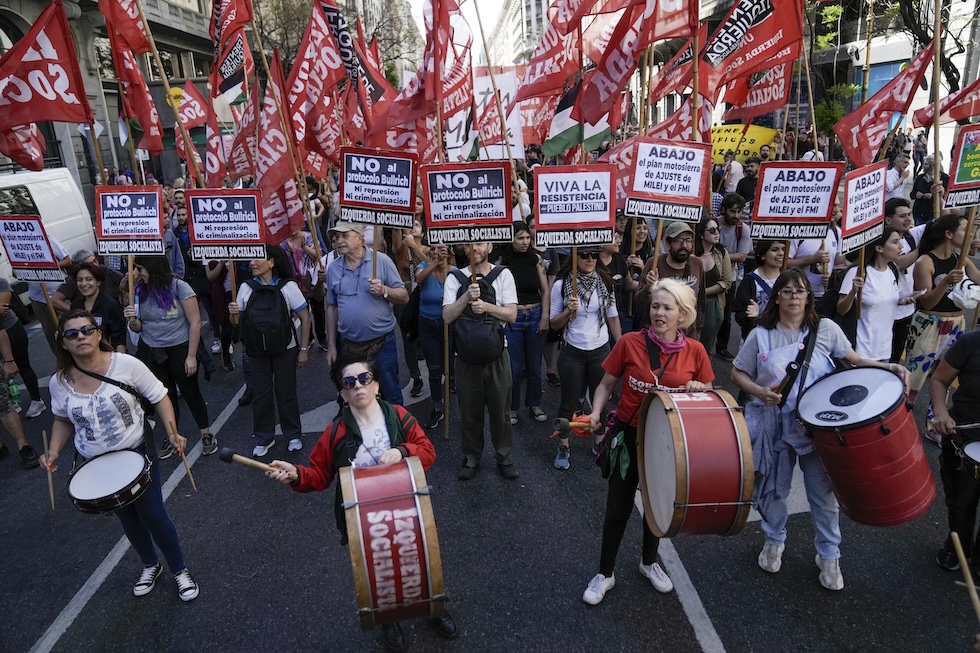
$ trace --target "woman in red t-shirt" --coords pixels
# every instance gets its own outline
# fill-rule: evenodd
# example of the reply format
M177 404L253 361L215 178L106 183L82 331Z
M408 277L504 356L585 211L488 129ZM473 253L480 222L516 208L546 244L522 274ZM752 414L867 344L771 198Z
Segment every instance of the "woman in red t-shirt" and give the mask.
M615 561L633 506L633 500L638 484L637 445L637 416L644 397L659 388L682 388L691 393L711 389L714 376L707 352L700 342L686 338L682 330L694 323L696 316L696 298L690 287L673 279L661 279L654 285L651 295L650 314L651 326L641 331L623 334L603 364L605 374L593 397L593 412L588 416L594 429L600 428L602 411L620 378L624 379L617 411L618 416L611 433L616 435L620 445L610 452L616 458L626 455L628 459L627 472L621 477L619 465L614 465L609 480L599 571L589 584L583 596L584 601L595 606L615 584L614 572ZM671 592L674 586L657 561L658 540L644 520L641 571L661 593ZM653 352L659 351L659 361L651 361L647 340L654 345Z

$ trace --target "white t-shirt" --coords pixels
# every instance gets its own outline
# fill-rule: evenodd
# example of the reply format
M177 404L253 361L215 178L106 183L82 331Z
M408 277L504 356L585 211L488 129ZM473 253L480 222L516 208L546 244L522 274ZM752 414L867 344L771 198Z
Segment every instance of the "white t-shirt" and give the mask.
M910 180L911 175L907 175L899 183L900 171L896 168L890 168L886 174L886 200L894 198L907 198L908 194L906 190L906 187Z
M892 268L880 271L871 266L867 266L861 306L861 317L858 322L855 350L859 355L876 360L888 360L891 356L893 326L900 296L899 286ZM841 283L840 294L846 294L851 291L858 267L849 269Z
M793 240L790 245L790 259L800 258L813 255L819 251L821 243L824 243L826 250L829 254L828 270L833 270L835 260L840 249L840 241L838 232L831 228L823 240L817 239ZM813 288L815 297L822 297L825 291L822 274L813 271L814 264L803 269Z
M295 313L307 306L307 301L299 287L294 281L289 281L279 290L286 301L287 305L293 313L292 318L294 327L294 331L287 349L297 346L296 335L301 324ZM248 300L252 293L252 289L248 283L243 283L238 291L237 300L240 313L244 313ZM276 283L277 279L273 278L272 283ZM256 280L261 283L261 280L254 278Z
M914 278L913 273L914 265L910 265L901 275L900 280L900 297L906 297L913 293L914 289ZM903 319L912 316L916 310L916 304L914 303L899 306L896 313L896 319ZM913 241L918 245L921 241L927 224L913 226L907 233L912 236ZM912 249L904 235L903 235L900 241L902 255L908 254Z
M382 455L388 450L392 448L390 438L385 421L384 413L380 411L378 418L367 427L361 429L362 441L351 464L353 468L374 466L378 464Z
M741 163L733 159L730 164L730 173L727 184L725 188L726 193L731 193L735 192L739 181L744 177L744 168Z
M78 393L62 378L60 372L50 376L49 385L52 413L56 416L69 419L74 426L74 445L80 456L88 459L107 452L135 448L143 441L144 431L143 427L144 413L138 399L131 393L114 385L103 382L93 394ZM111 363L104 376L132 385L154 405L167 395L167 389L150 371L144 363L129 354L112 353ZM76 371L72 373L77 378L83 373Z
M585 351L592 351L609 342L609 336L607 324L599 321L600 294L598 288L590 296L588 304L583 307L581 303L575 317L567 323L564 334L564 341L572 346ZM563 287L563 279L558 279L552 287L551 293L550 318L554 319L564 310ZM618 317L618 311L614 300L607 309L606 318Z

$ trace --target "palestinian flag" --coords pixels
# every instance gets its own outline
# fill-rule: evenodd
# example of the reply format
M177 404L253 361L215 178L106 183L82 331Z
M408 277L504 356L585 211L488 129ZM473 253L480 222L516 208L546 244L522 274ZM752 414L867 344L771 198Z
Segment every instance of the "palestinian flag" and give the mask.
M549 131L547 139L543 145L543 155L547 158L557 155L564 151L584 143L586 151L592 151L600 147L601 143L610 137L611 131L608 114L604 116L594 125L580 123L571 117L572 112L578 95L582 87L581 81L564 94L558 104ZM590 77L586 74L586 81Z

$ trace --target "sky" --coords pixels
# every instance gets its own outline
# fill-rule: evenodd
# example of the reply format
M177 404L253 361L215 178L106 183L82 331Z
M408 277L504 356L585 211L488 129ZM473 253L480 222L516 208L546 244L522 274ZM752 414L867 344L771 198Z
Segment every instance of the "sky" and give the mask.
M504 3L500 0L479 0L480 18L483 22L483 27L488 37L496 23L498 13ZM473 48L474 54L483 50L479 30L476 12L474 5L478 0L463 0L462 7L463 13L474 34L474 43ZM424 0L410 0L413 12L420 34L425 38L424 22L422 16Z

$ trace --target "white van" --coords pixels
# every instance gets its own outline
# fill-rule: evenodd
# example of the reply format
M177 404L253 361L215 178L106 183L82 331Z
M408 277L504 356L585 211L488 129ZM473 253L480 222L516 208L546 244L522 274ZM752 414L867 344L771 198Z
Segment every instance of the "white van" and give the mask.
M48 236L56 239L71 254L81 249L96 251L94 223L83 197L74 178L66 167L35 171L27 171L0 175L0 215L40 215ZM26 284L15 280L5 253L0 249L0 275L11 283L16 292L26 293ZM29 305L25 293L21 298Z

